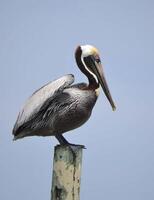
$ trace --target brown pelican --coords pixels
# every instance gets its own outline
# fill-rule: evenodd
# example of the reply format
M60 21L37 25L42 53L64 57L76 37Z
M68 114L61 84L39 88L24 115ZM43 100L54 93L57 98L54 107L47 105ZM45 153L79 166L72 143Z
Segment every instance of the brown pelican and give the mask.
M90 45L84 45L82 46L78 46L75 52L75 56L76 62L80 70L88 77L89 83L80 83L72 85L74 81L74 76L71 74L66 75L52 82L50 82L33 93L31 97L27 100L23 108L19 113L18 117L13 130L14 140L25 137L37 135L38 136L55 136L58 140L60 144L71 144L64 138L63 133L79 127L86 122L89 118L98 96L100 87L101 86L105 94L111 105L113 110L117 109L113 101L104 75L98 50L94 47Z

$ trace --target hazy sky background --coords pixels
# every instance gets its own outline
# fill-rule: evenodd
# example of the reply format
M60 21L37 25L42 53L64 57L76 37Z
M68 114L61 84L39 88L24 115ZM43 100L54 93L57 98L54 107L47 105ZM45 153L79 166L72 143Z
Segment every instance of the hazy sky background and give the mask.
M44 84L65 74L74 73L77 82L88 81L75 65L74 50L78 44L93 44L100 50L106 76L113 98L117 105L117 111L113 112L102 91L90 120L80 128L65 134L66 138L71 142L83 144L88 148L84 151L83 160L81 194L81 200L103 199L108 200L154 200L154 77L154 1L150 0L116 0L88 0L80 0L76 1L68 0L55 1L51 0L0 0L0 130L0 200L7 200L43 200L50 199L50 194L52 171L53 148L57 143L55 138L47 138L33 137L13 142L11 132L19 110L31 93Z

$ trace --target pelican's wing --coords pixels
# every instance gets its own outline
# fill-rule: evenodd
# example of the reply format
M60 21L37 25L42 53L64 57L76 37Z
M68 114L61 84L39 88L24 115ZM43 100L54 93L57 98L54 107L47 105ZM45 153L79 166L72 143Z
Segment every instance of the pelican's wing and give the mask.
M15 135L16 131L18 128L19 127L31 119L40 109L49 99L53 98L58 94L63 91L66 87L70 86L74 81L74 77L72 74L68 74L54 81L50 82L33 93L31 97L27 100L23 108L19 113L18 117L13 130L13 134Z

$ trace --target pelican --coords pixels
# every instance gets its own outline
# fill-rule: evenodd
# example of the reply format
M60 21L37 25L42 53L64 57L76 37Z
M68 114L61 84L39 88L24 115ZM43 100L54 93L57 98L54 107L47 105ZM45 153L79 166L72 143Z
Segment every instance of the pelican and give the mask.
M109 90L104 74L98 50L94 46L88 45L77 46L75 53L76 62L78 66L82 73L86 75L88 79L88 84L84 83L80 83L74 84L74 75L70 74L64 76L45 85L33 93L28 99L25 104L23 108L19 113L15 124L13 130L14 140L15 140L29 136L55 136L61 145L66 145L70 144L63 136L64 133L79 127L85 123L89 118L91 116L92 110L95 104L99 94L100 85L101 86L113 110L117 109L116 108Z

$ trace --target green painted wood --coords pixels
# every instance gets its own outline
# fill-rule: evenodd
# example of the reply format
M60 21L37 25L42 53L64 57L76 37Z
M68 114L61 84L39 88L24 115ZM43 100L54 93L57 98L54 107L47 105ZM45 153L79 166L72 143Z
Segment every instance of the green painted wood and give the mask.
M51 196L51 200L79 200L80 198L80 188L81 172L82 158L82 154L83 146L78 145L76 146L68 146L56 145L54 151L53 171L52 183Z

